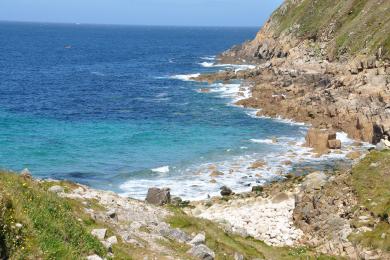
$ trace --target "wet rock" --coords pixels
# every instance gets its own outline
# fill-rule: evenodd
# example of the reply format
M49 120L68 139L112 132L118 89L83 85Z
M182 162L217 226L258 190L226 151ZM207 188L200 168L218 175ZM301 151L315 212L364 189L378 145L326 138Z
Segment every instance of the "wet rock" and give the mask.
M259 160L255 162L251 164L252 165L248 168L251 169L256 169L263 168L266 164L266 162L262 160Z
M223 176L224 174L224 173L217 170L215 170L210 174L210 177L216 178L215 177Z
M254 192L258 193L263 192L264 188L263 186L253 186L252 188L252 192Z
M193 256L203 260L213 260L215 257L215 253L209 248L205 245L201 244L202 245L198 245L191 248L187 253Z
M346 157L351 160L359 159L361 157L361 153L357 151L354 151L348 154L347 155Z
M321 154L327 152L329 148L333 149L329 146L335 147L340 146L341 149L341 141L337 140L336 139L336 134L334 131L324 130L325 129L310 128L306 136L306 144L307 146L312 148L317 152Z
M147 202L154 205L161 206L170 203L171 199L170 190L169 188L165 188L161 189L157 188L150 188L148 191L146 199L146 203Z
M329 149L341 149L341 145L342 145L340 140L336 139L332 140L328 140L328 145Z
M104 240L106 235L107 229L93 229L91 232L92 235L96 237L96 238L100 240Z
M47 190L50 192L57 193L57 194L59 193L63 193L64 191L64 187L57 185L51 187Z
M220 193L223 197L224 196L229 196L233 194L232 190L226 186L224 186L219 189L221 190Z

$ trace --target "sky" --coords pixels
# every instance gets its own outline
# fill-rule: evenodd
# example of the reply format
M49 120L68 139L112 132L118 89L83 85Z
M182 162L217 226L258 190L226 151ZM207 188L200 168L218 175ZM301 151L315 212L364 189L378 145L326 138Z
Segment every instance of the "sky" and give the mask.
M259 26L263 24L271 13L281 4L283 0L0 0L0 20L7 21L57 22L58 23L80 23L103 24L148 25L206 26Z

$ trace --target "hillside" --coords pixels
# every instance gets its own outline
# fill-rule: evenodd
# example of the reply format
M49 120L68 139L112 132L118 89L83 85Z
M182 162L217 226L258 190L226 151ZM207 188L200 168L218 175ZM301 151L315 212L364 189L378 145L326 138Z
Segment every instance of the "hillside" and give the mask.
M327 0L286 0L272 15L253 41L247 42L241 46L237 46L222 55L224 59L235 59L255 61L261 61L276 57L282 57L288 54L288 50L306 39L314 43L313 48L317 49L317 54L323 54L329 61L338 60L343 61L359 55L375 55L383 59L390 59L390 1L384 0L345 0L341 1Z

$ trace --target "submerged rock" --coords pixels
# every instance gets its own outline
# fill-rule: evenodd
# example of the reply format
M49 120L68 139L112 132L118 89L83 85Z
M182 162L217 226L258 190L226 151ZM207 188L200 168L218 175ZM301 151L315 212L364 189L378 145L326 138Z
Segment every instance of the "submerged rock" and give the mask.
M146 203L147 202L154 205L161 206L170 203L171 199L170 190L169 188L158 189L160 188L150 188L148 191L146 199Z

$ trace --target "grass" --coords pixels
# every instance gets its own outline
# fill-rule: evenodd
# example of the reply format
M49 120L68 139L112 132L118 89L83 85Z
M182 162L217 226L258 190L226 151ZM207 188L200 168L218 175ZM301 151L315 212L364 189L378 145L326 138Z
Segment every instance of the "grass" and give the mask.
M379 249L390 252L390 225L388 221L390 214L390 151L380 152L374 151L376 152L372 152L355 167L352 172L352 182L358 198L358 202L361 207L365 208L368 214L380 219L379 224L371 223L374 227L372 231L351 236L351 240L352 240L370 248ZM383 234L385 234L385 238L382 238Z
M204 231L206 234L206 242L208 247L216 253L216 259L234 259L234 253L240 253L247 259L253 259L257 258L262 259L313 259L338 259L332 257L314 254L310 249L302 247L297 248L281 247L271 247L260 241L250 238L244 238L240 236L226 233L224 230L214 223L210 221L193 217L185 214L181 209L174 207L170 207L171 211L175 213L167 220L173 227L182 229L188 233L198 233Z
M61 198L47 191L46 187L42 184L21 177L17 175L5 172L0 172L0 225L1 231L0 240L2 257L13 259L82 259L89 255L94 254L105 256L107 252L101 243L91 235L85 223L89 223L93 226L94 221L84 214L82 210L75 210L79 206L75 202Z
M300 25L293 33L300 38L307 38L316 40L324 35L329 35L328 53L335 56L337 58L341 58L345 55L353 56L362 54L367 55L374 55L381 46L384 58L390 59L390 1L383 1L378 5L379 1L369 0L345 0L341 1L327 0L304 0L297 4L293 4L291 0L288 3L288 10L284 13L279 9L275 11L272 17L274 21L273 28L277 36L290 31L296 25Z

